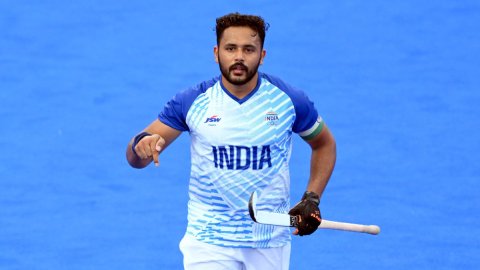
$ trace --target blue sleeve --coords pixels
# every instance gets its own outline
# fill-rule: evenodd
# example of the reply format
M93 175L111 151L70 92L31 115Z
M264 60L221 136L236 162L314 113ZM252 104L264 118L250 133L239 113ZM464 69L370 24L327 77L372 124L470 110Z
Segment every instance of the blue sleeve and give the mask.
M314 126L319 116L314 104L303 91L293 87L276 77L262 73L263 77L283 91L289 96L292 101L294 105L296 116L292 129L294 133L299 133L307 130Z
M180 131L189 131L189 128L186 122L186 117L189 110L191 106L197 97L201 94L205 92L208 88L212 86L217 82L219 78L215 78L209 81L205 81L193 87L187 89L178 93L170 100L166 104L163 109L158 115L158 119L163 123L171 127Z

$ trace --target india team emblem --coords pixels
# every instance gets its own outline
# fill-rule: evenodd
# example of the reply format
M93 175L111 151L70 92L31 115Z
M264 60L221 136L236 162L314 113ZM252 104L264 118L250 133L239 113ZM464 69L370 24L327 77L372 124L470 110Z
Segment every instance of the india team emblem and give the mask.
M270 111L266 113L265 120L266 121L268 125L277 125L279 118L277 113L273 111Z

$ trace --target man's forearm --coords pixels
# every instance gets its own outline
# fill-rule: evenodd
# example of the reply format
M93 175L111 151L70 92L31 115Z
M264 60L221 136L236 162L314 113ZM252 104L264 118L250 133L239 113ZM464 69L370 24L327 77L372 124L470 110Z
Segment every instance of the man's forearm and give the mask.
M316 193L321 197L327 185L333 171L335 165L336 159L336 144L334 139L332 135L329 130L325 130L326 134L322 134L322 139L313 144L311 144L312 148L311 164L310 169L310 177L307 188L308 191L312 191Z
M309 182L307 188L308 191L312 191L316 193L321 196L327 185L334 168L336 157L335 145L334 145L315 150L312 152L311 165L311 169Z

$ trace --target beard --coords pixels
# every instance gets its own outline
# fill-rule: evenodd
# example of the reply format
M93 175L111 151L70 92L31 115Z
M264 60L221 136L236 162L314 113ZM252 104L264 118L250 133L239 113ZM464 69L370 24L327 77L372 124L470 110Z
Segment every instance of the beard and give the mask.
M219 55L218 59L219 65L219 67L221 72L224 78L230 83L238 86L243 85L251 81L257 72L260 64L261 59L259 60L257 64L250 69L242 63L240 62L234 64L229 67L225 65L223 65ZM238 68L244 69L245 75L239 76L235 76L235 75L231 73Z

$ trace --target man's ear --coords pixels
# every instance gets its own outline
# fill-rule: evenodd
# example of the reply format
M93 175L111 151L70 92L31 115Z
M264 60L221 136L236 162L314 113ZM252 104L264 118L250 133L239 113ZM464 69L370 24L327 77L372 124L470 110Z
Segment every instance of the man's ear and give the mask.
M216 63L219 63L218 58L218 46L214 46L214 58Z
M261 57L260 64L263 64L264 59L266 55L266 50L263 49L261 53Z

